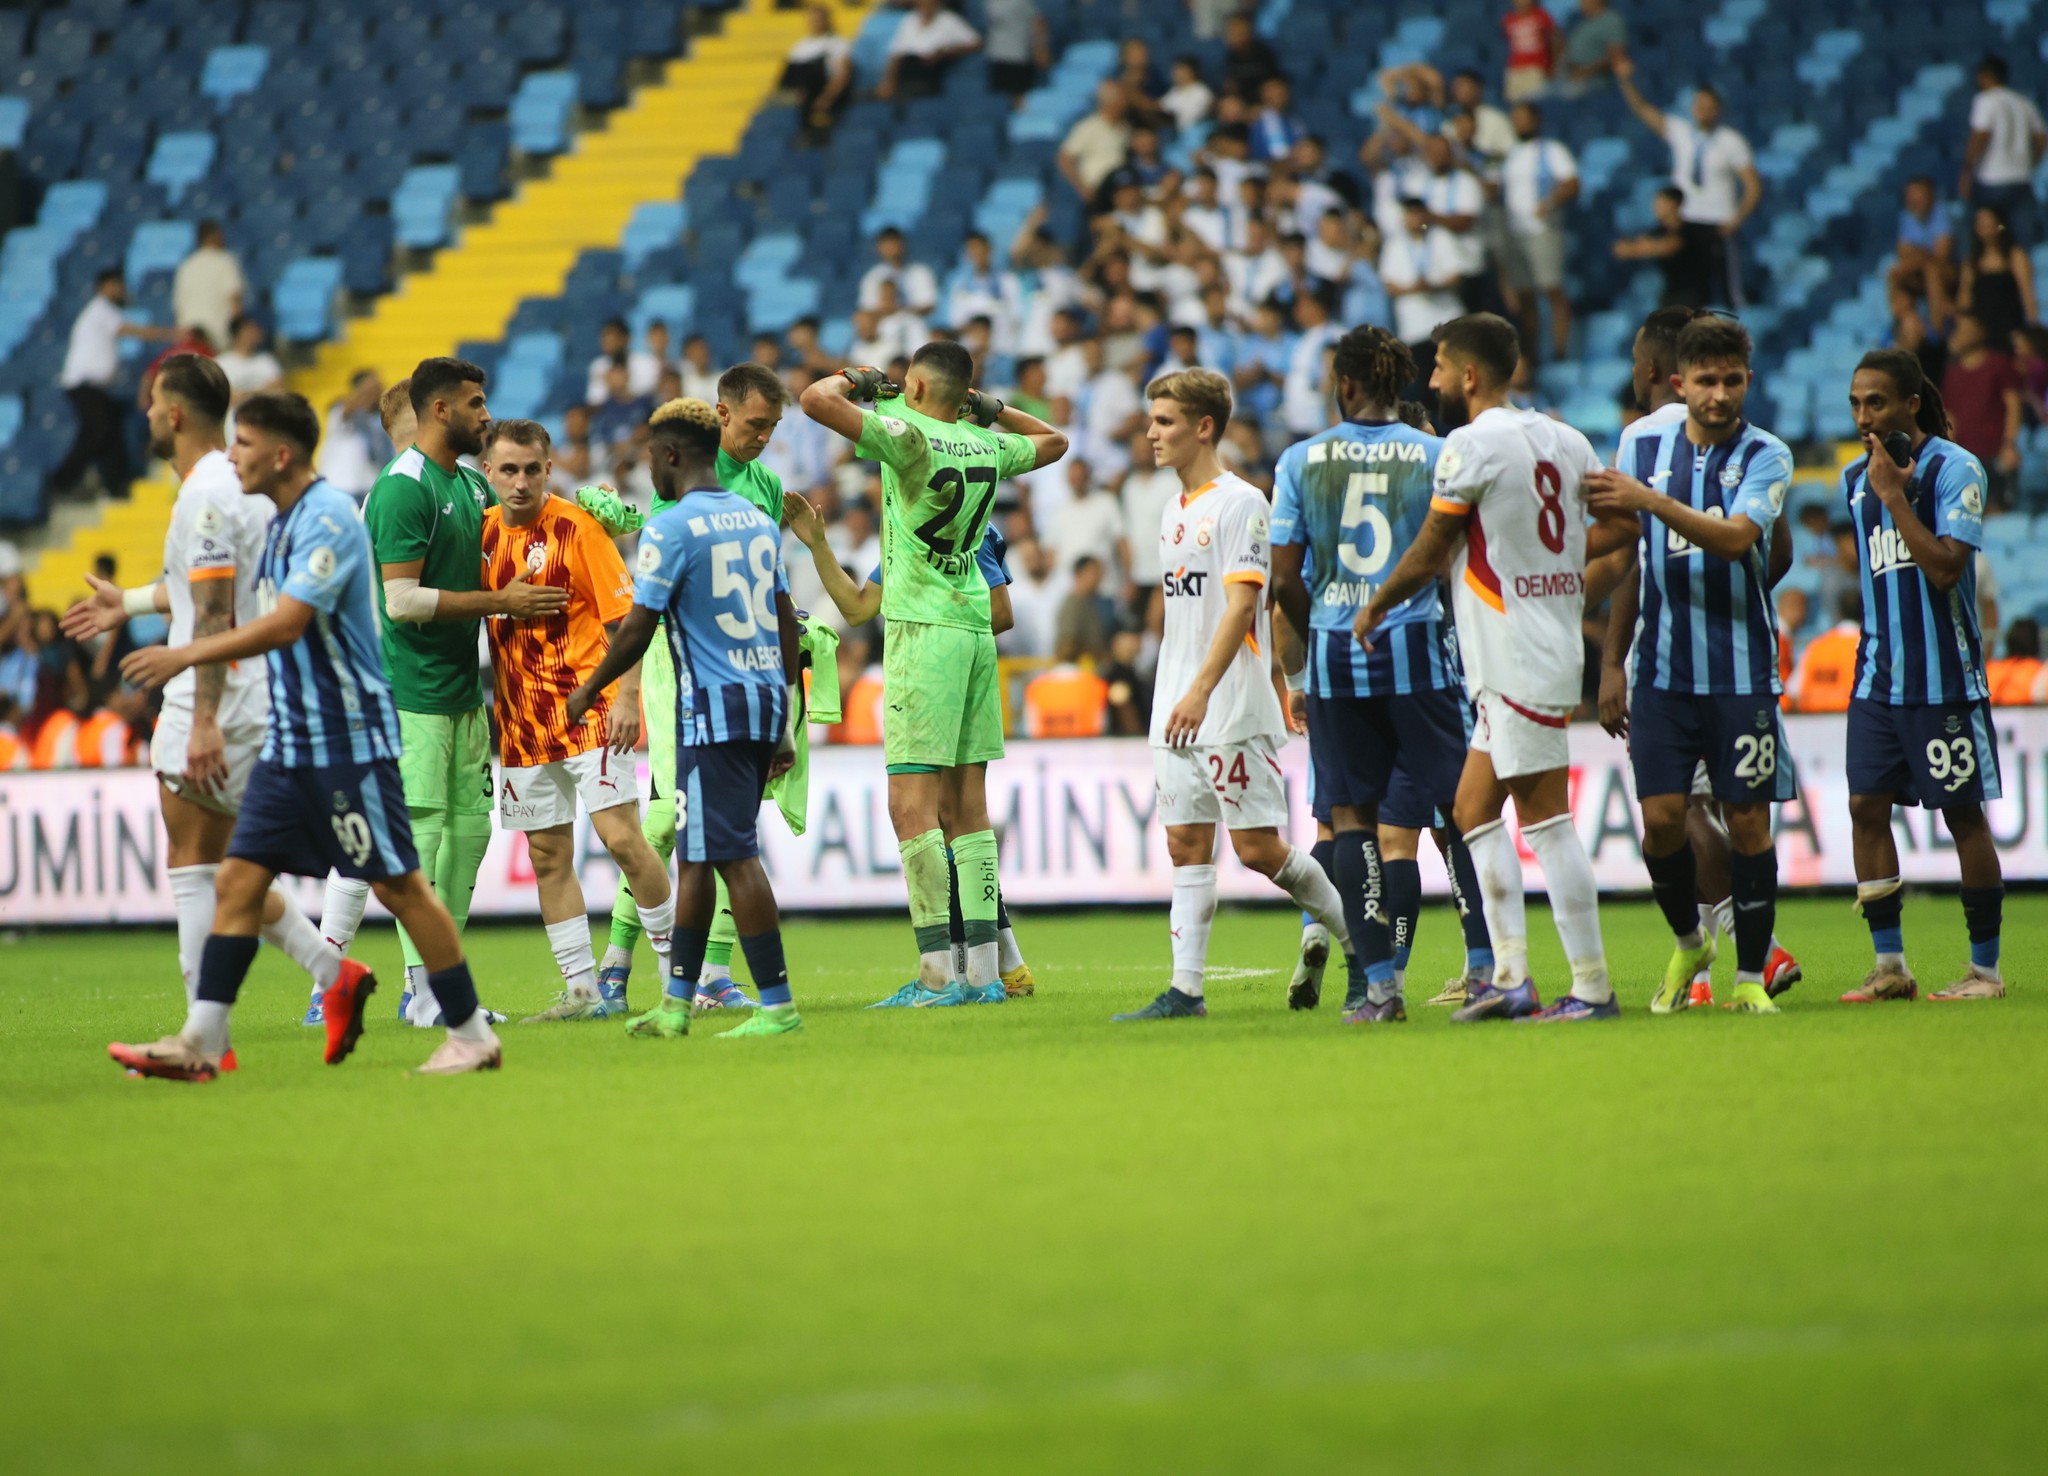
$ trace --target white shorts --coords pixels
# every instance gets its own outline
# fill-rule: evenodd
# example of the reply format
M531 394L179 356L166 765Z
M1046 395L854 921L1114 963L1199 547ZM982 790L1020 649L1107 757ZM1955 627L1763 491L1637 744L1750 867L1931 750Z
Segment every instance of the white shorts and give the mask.
M1517 701L1483 688L1475 698L1475 719L1470 744L1472 751L1489 754L1497 778L1508 779L1568 768L1570 761L1568 722L1571 709Z
M268 729L262 724L235 727L223 731L228 776L224 786L208 794L184 780L191 734L191 711L167 707L161 714L151 740L150 763L164 787L190 803L220 813L237 815Z
M499 818L504 830L533 831L574 823L579 795L585 810L593 814L622 805L637 803L638 795L635 761L603 746L538 766L503 768L499 782Z
M1167 826L1218 823L1232 830L1285 827L1289 816L1283 773L1277 761L1275 740L1262 735L1231 744L1183 748L1153 747L1159 819Z

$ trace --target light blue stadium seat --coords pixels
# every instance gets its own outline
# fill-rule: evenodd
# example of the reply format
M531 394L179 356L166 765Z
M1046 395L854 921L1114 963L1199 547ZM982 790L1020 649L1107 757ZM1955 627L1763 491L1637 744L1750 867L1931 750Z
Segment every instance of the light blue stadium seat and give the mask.
M0 450L12 446L21 428L25 415L24 399L18 394L0 395Z
M144 171L144 179L163 186L172 203L178 203L187 189L210 173L216 150L215 138L209 132L189 131L159 134Z
M0 150L17 150L22 146L31 112L31 105L28 99L17 96L0 96Z
M313 256L297 258L285 267L272 291L279 336L289 341L308 342L325 338L332 330L335 302L342 283L342 264L338 258Z
M188 221L152 221L137 225L124 260L124 271L130 291L137 289L148 274L157 271L172 271L193 249L196 237L195 224Z
M530 154L554 154L566 147L568 123L578 98L579 78L572 70L527 73L514 94L508 109L514 147Z
M687 284L664 284L648 288L642 292L630 316L636 337L642 334L651 322L660 321L667 325L673 341L678 342L691 331L695 313L695 289Z
M449 239L453 208L459 192L460 176L459 167L451 164L416 166L406 171L390 201L398 241L403 246L415 248L437 248Z
M682 201L662 200L642 203L635 210L621 239L621 250L627 270L636 270L651 252L677 244L687 226L687 213Z
M212 98L223 111L235 98L257 91L262 85L269 61L269 49L261 45L216 46L208 55L202 67L198 88L201 95Z

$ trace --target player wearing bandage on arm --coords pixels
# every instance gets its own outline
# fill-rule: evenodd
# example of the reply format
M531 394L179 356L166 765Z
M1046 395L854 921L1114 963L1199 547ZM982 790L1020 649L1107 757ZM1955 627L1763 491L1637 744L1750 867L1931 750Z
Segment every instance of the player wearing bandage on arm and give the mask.
M1064 435L1037 419L973 390L974 360L955 342L932 342L916 351L900 393L877 369L861 368L811 384L801 398L805 414L856 444L857 454L881 462L884 493L882 613L887 622L884 662L884 740L892 821L898 838L920 960L919 977L886 1003L924 1008L1004 1000L997 935L998 845L986 811L985 765L1003 754L1002 716L988 586L975 561L1000 480L1058 461L1068 448ZM969 968L964 986L952 978L945 834L941 822L942 796L959 832L954 848ZM854 402L879 399L875 411Z
M1149 436L1157 465L1176 471L1183 490L1162 509L1160 548L1164 609L1151 730L1158 812L1165 827L1173 874L1169 922L1173 958L1169 986L1144 1007L1113 1018L1132 1021L1203 1016L1207 945L1216 905L1216 828L1222 823L1241 863L1269 878L1325 927L1346 955L1353 988L1363 989L1362 966L1355 957L1337 889L1311 856L1286 840L1287 794L1277 755L1288 730L1272 674L1272 631L1265 604L1270 572L1268 509L1263 493L1222 467L1216 449L1233 409L1229 381L1214 371L1191 368L1151 382Z
M1371 647L1387 617L1451 565L1459 647L1475 709L1475 726L1453 813L1476 865L1497 966L1493 984L1473 991L1452 1018L1458 1022L1536 1017L1550 1022L1610 1018L1618 1014L1600 936L1596 878L1569 811L1567 718L1579 699L1584 653L1581 629L1588 559L1634 542L1639 529L1625 513L1587 530L1585 479L1600 463L1583 434L1535 412L1512 409L1506 392L1520 356L1515 327L1493 314L1474 314L1440 326L1432 381L1447 421L1461 422L1441 447L1430 514L1413 544L1355 621L1356 639ZM1570 994L1544 1012L1528 972L1525 903L1520 862L1501 815L1512 795L1522 831L1539 861L1573 977Z

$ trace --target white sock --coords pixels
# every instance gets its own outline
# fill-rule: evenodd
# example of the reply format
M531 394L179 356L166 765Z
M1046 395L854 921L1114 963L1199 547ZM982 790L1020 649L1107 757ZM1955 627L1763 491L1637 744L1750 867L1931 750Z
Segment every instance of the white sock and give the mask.
M224 1055L229 1047L229 1006L224 1003L195 999L189 1002L187 1019L181 1034L187 1039L196 1043L203 1054L216 1059Z
M438 1002L428 982L429 972L424 965L411 965L406 967L406 988L411 992L412 1000L408 1017L415 1025L431 1025L439 1009Z
M1713 904L1714 926L1722 936L1732 939L1734 935L1734 904L1731 896Z
M345 955L359 931L371 891L369 882L331 875L326 884L321 918L319 926L323 936Z
M985 988L999 980L1000 972L998 965L999 947L995 941L965 947L965 972L963 976L972 988Z
M1202 997L1208 943L1216 906L1216 866L1208 864L1173 867L1170 917L1173 964L1171 987L1194 997Z
M196 1000L200 962L205 943L212 931L215 905L215 877L219 867L216 863L173 868L167 873L176 915L178 942L178 958L188 1005Z
M1502 820L1494 820L1464 835L1480 885L1482 905L1496 959L1494 982L1498 987L1516 987L1527 978L1526 916L1522 872L1517 852Z
M1696 905L1700 931L1704 938L1713 938L1720 924L1717 904L1701 902Z
M1553 918L1573 973L1572 995L1588 1003L1604 1003L1613 996L1599 923L1597 882L1588 855L1568 813L1524 829L1523 833L1543 870Z
M1006 974L1023 965L1025 960L1016 941L1013 928L1005 926L1000 928L998 934L998 965L1000 972Z
M699 987L713 991L731 982L730 963L713 963L707 960L703 965L700 971ZM668 977L668 965L664 964L663 969L664 978Z
M643 932L657 955L660 974L666 978L670 965L675 909L675 899L672 891L670 895L662 904L652 907L636 907ZM607 948L606 967L612 966L612 952L625 952L625 963L630 964L631 952Z
M608 971L617 968L624 968L630 971L633 959L633 951L611 943L607 948L602 961L601 968ZM673 903L671 899L670 912L672 923Z
M283 912L276 922L261 925L261 940L281 950L311 976L316 994L324 992L338 976L342 955L328 943L282 889L274 885L271 890L283 903Z
M950 950L954 978L968 981L971 977L970 950L965 940L952 942Z
M1307 912L1326 929L1344 954L1351 955L1353 948L1343 916L1342 900L1330 878L1310 854L1298 847L1291 847L1287 859L1274 874L1273 881L1285 890L1298 907Z
M489 1026L485 1009L480 1005L463 1025L447 1027L448 1036L478 1043L489 1043L495 1038Z
M597 997L596 970L587 917L579 916L564 921L546 925L546 934L566 987L570 993L580 998Z

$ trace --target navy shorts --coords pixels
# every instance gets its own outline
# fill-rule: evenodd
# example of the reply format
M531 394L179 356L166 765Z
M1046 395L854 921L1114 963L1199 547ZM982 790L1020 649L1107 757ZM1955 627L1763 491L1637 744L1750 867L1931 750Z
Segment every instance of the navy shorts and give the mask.
M1674 693L1640 684L1631 693L1628 746L1637 796L1691 795L1696 765L1705 763L1715 798L1725 804L1788 801L1797 795L1796 773L1785 742L1777 698L1769 692L1742 696Z
M1438 809L1452 805L1464 766L1468 732L1459 692L1444 688L1386 697L1308 697L1308 724L1318 818L1333 806L1378 807L1379 823L1405 829L1425 829L1434 825Z
M1854 697L1848 709L1845 770L1851 795L1891 795L1897 803L1937 809L1979 804L2002 796L1997 742L1988 701L1932 705L1896 706Z
M750 858L759 855L758 817L765 788L778 744L765 740L739 740L699 745L679 744L677 751L676 803L678 840L682 859L691 862L719 862Z
M400 877L420 869L398 766L392 759L320 767L286 768L264 758L255 764L227 853L275 872L318 877L333 871L349 878L373 881Z

